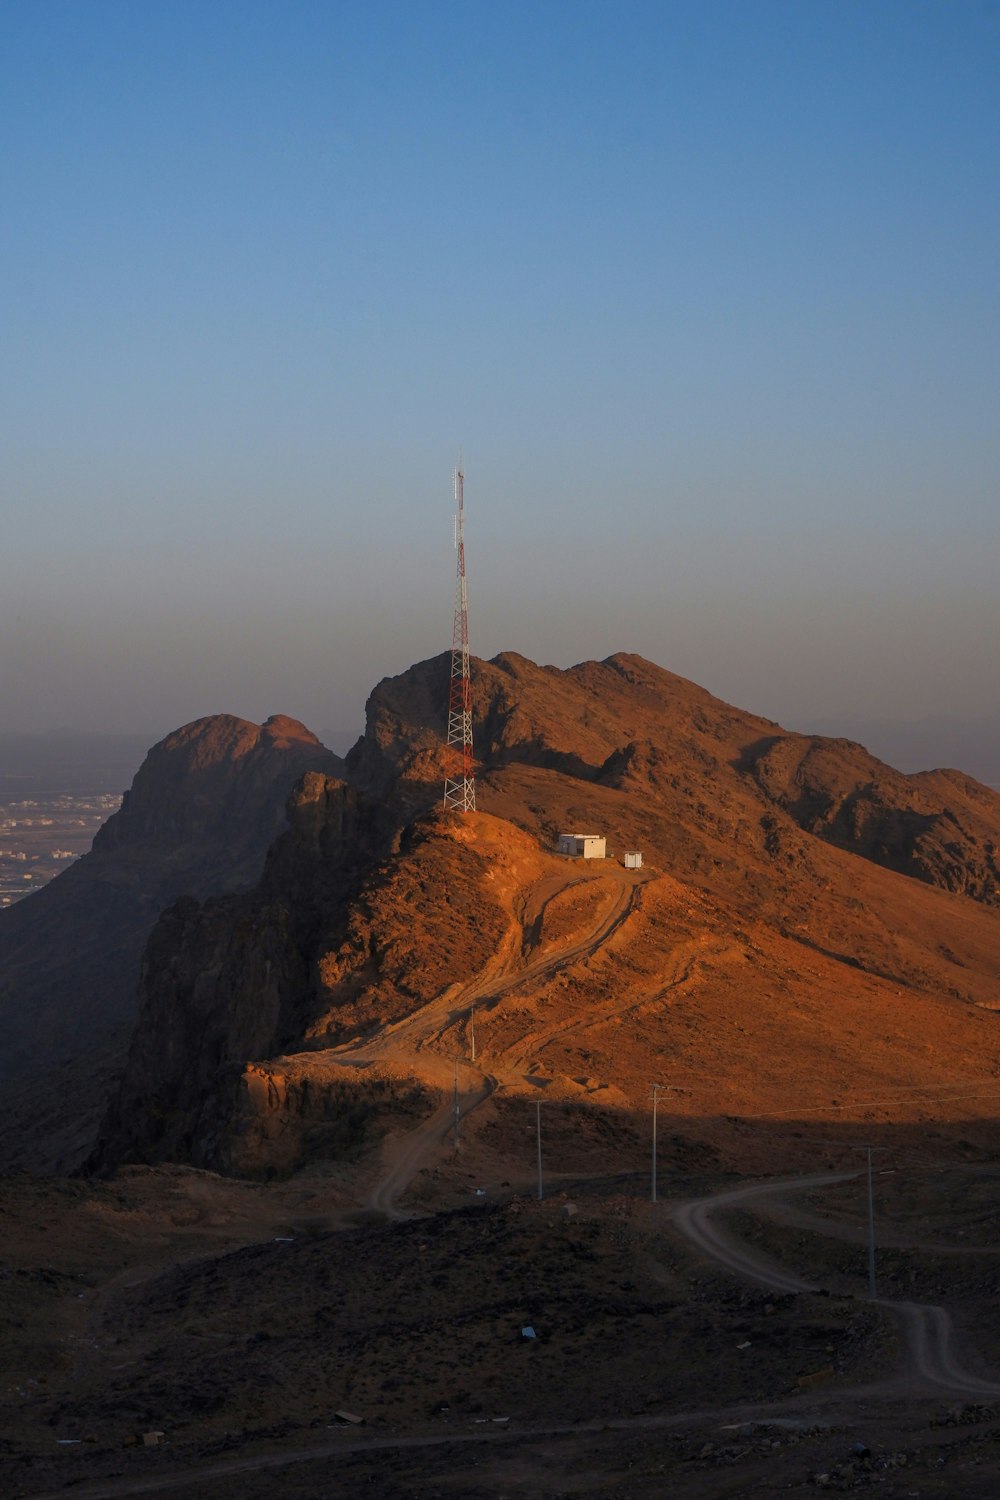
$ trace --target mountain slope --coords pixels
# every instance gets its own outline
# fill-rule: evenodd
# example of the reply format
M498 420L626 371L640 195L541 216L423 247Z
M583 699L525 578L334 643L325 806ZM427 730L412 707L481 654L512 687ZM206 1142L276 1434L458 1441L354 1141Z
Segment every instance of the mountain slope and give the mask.
M630 806L672 810L677 822L677 837L719 834L756 849L771 830L761 821L780 811L809 832L886 867L1000 906L1000 869L997 864L1000 800L995 792L954 770L903 776L851 742L799 735L725 704L700 687L634 655L620 654L564 670L540 667L510 652L477 664L472 678L477 753L488 786L507 787L511 766L536 766L576 780L628 792ZM447 659L441 656L379 684L369 701L367 734L347 759L352 772L362 783L383 789L402 779L422 788L429 806L439 783L440 685ZM551 815L511 804L511 815L552 837L558 831ZM622 804L621 838L641 837L642 827Z
M140 1020L121 1093L103 1128L100 1162L174 1157L248 1173L288 1170L307 1157L344 1103L346 1079L410 1078L431 1089L446 1088L455 1058L467 1058L469 1006L480 1006L481 1061L508 1097L544 1085L550 1096L629 1111L643 1108L649 1082L666 1068L685 1081L681 1114L706 1121L788 1108L790 1077L801 1108L837 1111L900 1088L956 1087L971 1075L994 1087L996 976L1000 969L1000 920L994 858L1000 831L1000 797L955 772L904 777L853 744L788 733L637 657L622 655L559 672L507 653L473 668L479 813L464 818L439 812L442 756L439 723L449 663L442 656L379 684L369 702L366 735L348 755L344 783L309 777L293 798L290 830L273 849L262 882L243 896L174 908L155 929L144 967ZM558 832L575 829L605 833L612 856L641 848L647 865L632 889L616 865L586 866L553 855Z
M335 773L343 764L297 721L276 715L261 726L224 714L185 725L150 750L119 810L98 832L92 850L37 893L0 913L0 1018L4 1038L0 1075L8 1084L4 1115L0 1120L0 1157L8 1164L38 1162L38 1135L51 1137L53 1150L73 1156L75 1139L93 1128L110 1071L121 1062L135 1018L139 959L157 915L182 892L199 898L252 885L260 875L266 851L283 825L285 801L294 782L307 768ZM64 1094L73 1093L75 1118L68 1122Z

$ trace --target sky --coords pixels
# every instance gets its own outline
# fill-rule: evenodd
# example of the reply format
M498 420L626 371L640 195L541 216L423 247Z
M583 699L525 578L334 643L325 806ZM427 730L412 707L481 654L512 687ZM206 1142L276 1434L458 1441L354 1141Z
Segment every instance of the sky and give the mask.
M159 733L207 713L291 714L318 730L358 730L374 683L450 646L454 571L451 469L463 451L472 651L484 657L508 649L557 666L630 649L790 728L851 732L861 725L994 724L1000 551L1000 6L993 0L509 0L338 0L89 1L6 0L0 32L0 729L69 727Z

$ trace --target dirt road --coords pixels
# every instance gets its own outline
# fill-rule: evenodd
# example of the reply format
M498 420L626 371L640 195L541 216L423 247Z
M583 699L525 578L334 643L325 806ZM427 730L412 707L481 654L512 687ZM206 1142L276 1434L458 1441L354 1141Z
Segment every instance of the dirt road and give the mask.
M413 1131L389 1142L384 1155L382 1173L366 1198L366 1207L394 1218L408 1217L395 1207L396 1201L428 1158L442 1143L455 1123L454 1101L443 1104ZM460 1121L493 1093L494 1080L482 1074L482 1087L460 1096L458 1101Z
M857 1173L819 1175L746 1186L677 1206L671 1215L678 1230L698 1248L741 1277L783 1293L809 1293L819 1289L721 1230L712 1220L715 1214L790 1192L800 1192L848 1180ZM1000 1383L977 1376L963 1367L955 1351L955 1328L949 1313L939 1305L879 1299L873 1304L891 1314L902 1328L910 1363L905 1375L911 1384L915 1376L926 1389L980 1401L1000 1398ZM816 1228L822 1228L823 1220L816 1220Z
M507 940L482 972L464 984L457 985L360 1046L352 1043L330 1051L330 1063L339 1066L357 1065L391 1057L394 1067L410 1065L446 1091L454 1074L461 1085L459 1108L463 1118L484 1102L503 1082L503 1071L496 1058L491 1057L491 1074L455 1057L457 1034L473 1004L484 1010L519 986L548 976L595 953L627 919L633 909L638 888L648 879L616 871L593 878L608 886L608 899L584 932L576 934L571 942L543 955L524 957L520 947ZM394 1206L413 1178L445 1140L454 1120L454 1105L449 1099L408 1135L387 1141L379 1179L366 1197L367 1207L401 1218ZM581 882L575 872L559 882L550 876L526 897L525 910L533 918L521 928L537 941L543 909L555 894Z
M633 909L637 890L647 877L635 877L620 871L594 878L608 887L608 900L589 926L563 947L536 957L526 956L507 942L481 973L470 980L450 988L445 993L383 1031L362 1049L368 1053L393 1054L418 1051L441 1042L446 1032L464 1021L473 1003L484 1012L510 992L531 981L546 978L594 954L622 926ZM544 883L546 899L540 903L542 909L555 894L581 883L577 876L569 876L557 887L549 876ZM529 909L537 897L535 891L528 896Z

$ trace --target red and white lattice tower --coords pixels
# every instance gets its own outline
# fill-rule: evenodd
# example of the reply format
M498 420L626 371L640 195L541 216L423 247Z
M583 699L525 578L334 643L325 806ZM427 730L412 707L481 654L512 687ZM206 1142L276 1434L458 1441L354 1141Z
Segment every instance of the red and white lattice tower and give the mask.
M444 807L464 812L475 810L475 789L472 732L472 707L468 623L468 604L464 541L464 475L460 463L454 471L454 497L457 506L454 525L454 538L457 555L457 567L450 682L447 743L448 753L444 786Z

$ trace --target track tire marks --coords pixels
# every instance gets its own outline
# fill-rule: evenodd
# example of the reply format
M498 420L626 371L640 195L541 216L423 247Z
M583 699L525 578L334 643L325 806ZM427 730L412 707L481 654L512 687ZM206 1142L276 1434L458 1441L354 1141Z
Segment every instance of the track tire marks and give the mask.
M456 1023L456 1015L467 1011L473 1003L486 1006L526 983L558 971L592 955L629 919L646 876L637 880L617 874L612 899L587 931L567 947L518 965L509 937L484 971L464 985L453 986L420 1009L391 1026L363 1046L349 1044L331 1051L330 1064L344 1065L381 1058L433 1050ZM446 1136L454 1118L452 1103L446 1101L413 1131L387 1148L389 1166L367 1196L366 1206L393 1217L404 1217L395 1208L396 1201ZM469 1115L499 1087L497 1078L463 1064L461 1072L481 1080L477 1089L466 1095L460 1118ZM529 910L534 901L542 911L554 894L550 880L544 883L543 900L536 902L537 889L527 898ZM572 877L560 889L579 883L579 877Z
M806 1293L820 1290L719 1229L712 1221L713 1214L787 1191L803 1191L844 1181L859 1174L843 1173L803 1177L747 1186L678 1205L671 1215L676 1228L698 1248L737 1275L780 1292ZM898 1321L906 1343L910 1378L931 1389L978 1400L1000 1399L1000 1383L985 1380L963 1368L956 1353L954 1322L941 1305L879 1299L874 1303ZM870 1394L874 1388L866 1385L864 1392Z

